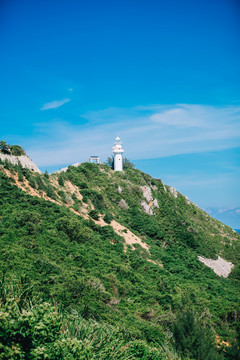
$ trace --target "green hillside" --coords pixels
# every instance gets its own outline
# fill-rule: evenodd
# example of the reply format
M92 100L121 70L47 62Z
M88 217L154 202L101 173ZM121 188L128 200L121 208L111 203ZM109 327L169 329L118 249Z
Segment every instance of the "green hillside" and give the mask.
M124 172L114 172L108 166L85 163L77 167L70 166L66 172L41 175L5 162L0 165L0 240L1 244L0 263L1 288L0 331L0 359L189 359L239 359L239 260L240 236L230 228L214 219L160 181L129 166ZM211 269L198 260L198 255L213 260L220 257L235 265L227 278L219 276ZM145 191L151 196L148 200L144 195Z

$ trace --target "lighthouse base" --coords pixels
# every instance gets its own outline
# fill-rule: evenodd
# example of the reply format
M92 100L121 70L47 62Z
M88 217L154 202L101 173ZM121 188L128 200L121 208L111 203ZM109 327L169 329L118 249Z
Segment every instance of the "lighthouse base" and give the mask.
M121 154L116 154L114 158L114 171L123 171L122 156Z

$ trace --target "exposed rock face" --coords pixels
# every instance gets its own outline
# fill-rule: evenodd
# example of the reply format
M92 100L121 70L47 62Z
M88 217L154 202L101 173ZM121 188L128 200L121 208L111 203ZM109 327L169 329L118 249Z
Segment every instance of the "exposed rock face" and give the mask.
M144 201L141 202L143 209L146 213L150 215L154 215L152 208L152 207L156 207L159 208L159 205L157 199L154 199L151 190L151 188L147 186L141 186L141 189L143 193L143 195L147 201L149 203L147 203ZM155 188L157 189L156 185Z
M199 261L200 261L210 268L214 270L214 272L219 276L223 276L221 277L227 278L231 271L231 270L234 266L235 265L230 262L227 262L227 261L223 259L222 259L219 255L217 260L208 259L200 256L198 256Z
M123 209L127 210L129 207L124 199L121 199L119 203L118 204L119 207Z
M31 159L26 155L16 156L5 154L0 153L0 159L3 161L7 160L8 161L14 165L16 165L20 164L23 168L27 168L36 172L41 173L41 172Z
M158 189L156 185L152 185L152 189L155 190L157 190Z
M119 192L117 193L122 193L122 189L119 185L117 191Z
M154 199L153 204L153 206L159 208L159 205L157 199Z
M174 187L170 186L169 185L169 189L172 195L176 198L178 197L178 195L177 191Z
M143 195L148 202L153 201L153 198L152 193L150 187L146 186L141 186L141 189L143 193Z
M142 201L141 204L143 208L143 209L147 214L152 215L153 215L153 211L149 205L144 201Z

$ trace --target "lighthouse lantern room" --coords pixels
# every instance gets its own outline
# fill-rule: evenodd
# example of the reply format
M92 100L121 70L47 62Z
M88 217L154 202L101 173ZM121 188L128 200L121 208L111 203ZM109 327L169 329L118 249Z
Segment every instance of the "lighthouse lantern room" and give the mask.
M125 151L122 148L122 143L119 137L116 137L114 145L112 149L113 150L114 158L114 170L117 171L123 171L123 164L122 153Z

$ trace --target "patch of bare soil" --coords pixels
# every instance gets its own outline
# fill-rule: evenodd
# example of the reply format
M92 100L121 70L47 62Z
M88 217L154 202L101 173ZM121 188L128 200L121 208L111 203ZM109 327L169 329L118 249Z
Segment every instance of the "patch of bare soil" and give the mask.
M117 234L121 236L125 239L126 244L130 245L132 248L133 249L134 249L133 244L138 244L149 253L149 246L145 243L137 236L128 229L114 220L112 220L111 225Z
M200 256L198 256L199 261L200 261L213 270L218 276L223 276L221 277L227 278L231 271L231 269L235 266L232 263L225 260L219 256L217 260L208 259Z

